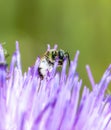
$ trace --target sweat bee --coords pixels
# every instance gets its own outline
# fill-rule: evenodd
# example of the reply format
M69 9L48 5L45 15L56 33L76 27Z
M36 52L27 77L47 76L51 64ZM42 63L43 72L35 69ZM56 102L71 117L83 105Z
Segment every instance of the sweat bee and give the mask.
M70 58L69 53L64 51L65 50L59 49L58 51L57 46L56 44L53 49L52 48L51 50L49 45L48 48L46 52L45 52L43 56L40 60L40 63L38 67L38 72L41 79L45 78L43 77L45 76L52 71L52 70L54 66L54 64L57 60L58 64L58 67L63 65L64 61L67 59L69 63L70 66Z

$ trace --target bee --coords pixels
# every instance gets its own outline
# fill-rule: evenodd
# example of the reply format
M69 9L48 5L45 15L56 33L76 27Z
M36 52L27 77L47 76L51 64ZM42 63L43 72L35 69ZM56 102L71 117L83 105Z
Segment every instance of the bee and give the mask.
M45 52L43 56L40 60L40 63L38 67L38 72L41 79L45 78L43 77L45 76L52 71L53 67L54 67L54 63L57 61L58 62L58 66L56 67L62 66L65 60L68 59L69 64L70 66L70 58L69 53L64 51L65 50L59 49L61 50L58 50L56 45L54 48L55 49L50 49L50 45L49 47L46 52Z

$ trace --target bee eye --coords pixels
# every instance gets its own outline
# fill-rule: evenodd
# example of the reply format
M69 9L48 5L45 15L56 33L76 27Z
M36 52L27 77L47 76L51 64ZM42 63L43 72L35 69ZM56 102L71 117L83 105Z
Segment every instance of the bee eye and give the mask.
M64 53L62 51L58 51L58 53L59 59L63 59L64 57Z
M53 51L52 54L52 58L54 61L57 55L55 51Z

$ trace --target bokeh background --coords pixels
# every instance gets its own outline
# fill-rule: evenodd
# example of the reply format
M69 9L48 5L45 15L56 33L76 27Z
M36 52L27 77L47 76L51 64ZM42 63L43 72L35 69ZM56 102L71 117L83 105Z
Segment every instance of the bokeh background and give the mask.
M9 51L10 56L7 60L9 63L11 56L15 49L15 41L18 40L20 44L20 48L22 56L22 65L23 71L26 71L28 67L33 65L38 55L41 56L45 51L47 47L47 43L50 43L52 47L56 42L59 47L69 52L72 60L74 56L76 51L76 50L80 50L79 62L78 67L78 71L82 79L83 77L83 84L90 85L87 75L85 67L86 64L89 64L96 82L98 82L105 70L111 62L111 0L67 0L9 0L11 1L0 0L0 42L6 42L5 48Z

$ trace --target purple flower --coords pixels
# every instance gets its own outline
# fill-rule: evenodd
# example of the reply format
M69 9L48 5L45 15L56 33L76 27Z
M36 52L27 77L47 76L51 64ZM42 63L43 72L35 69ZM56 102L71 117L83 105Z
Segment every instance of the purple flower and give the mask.
M57 64L55 63L54 67L50 74L48 78L41 80L38 72L38 68L40 60L38 57L34 66L28 68L28 71L23 74L22 72L18 42L16 42L16 50L12 57L12 62L11 60L10 68L8 68L6 63L2 46L0 46L0 130L111 130L111 96L106 94L105 96L105 92L111 79L111 64L108 68L103 75L103 76L99 83L95 83L90 70L90 66L86 66L87 70L92 86L92 91L87 86L83 87L82 95L80 95L80 90L82 85L82 81L79 77L78 73L76 71L77 64L79 52L78 50L74 59L71 63L68 74L66 73L66 69L67 61L64 62L61 73L56 71Z

